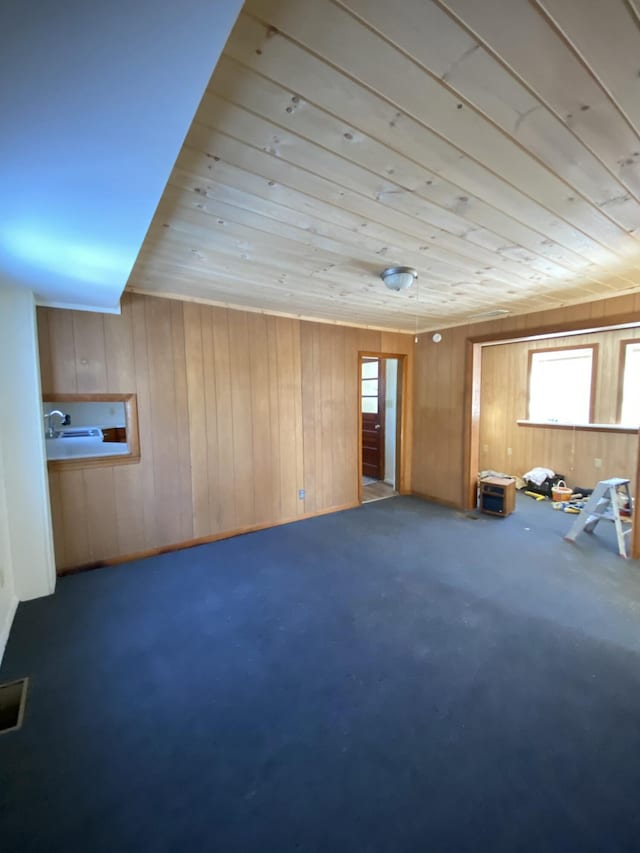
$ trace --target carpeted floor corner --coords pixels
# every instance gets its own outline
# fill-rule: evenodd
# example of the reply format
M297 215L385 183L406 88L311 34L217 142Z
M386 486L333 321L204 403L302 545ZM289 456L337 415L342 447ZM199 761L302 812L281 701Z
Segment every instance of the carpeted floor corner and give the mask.
M29 674L31 689L23 730L0 737L0 842L3 852L202 851L279 851L398 853L413 851L637 851L640 828L640 566L617 557L611 529L569 545L561 539L573 519L521 497L515 514L507 519L470 515L404 497L168 555L60 580L56 596L20 605L0 675L3 681Z

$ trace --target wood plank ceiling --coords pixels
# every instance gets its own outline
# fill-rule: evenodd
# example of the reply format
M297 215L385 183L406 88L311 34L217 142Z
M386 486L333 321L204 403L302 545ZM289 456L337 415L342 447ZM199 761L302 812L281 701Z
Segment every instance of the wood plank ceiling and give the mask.
M407 331L460 324L497 308L516 314L640 290L640 0L253 0L247 1L197 112L131 276L128 289L311 318ZM378 277L385 265L413 265L419 273L418 285L403 293L388 292Z

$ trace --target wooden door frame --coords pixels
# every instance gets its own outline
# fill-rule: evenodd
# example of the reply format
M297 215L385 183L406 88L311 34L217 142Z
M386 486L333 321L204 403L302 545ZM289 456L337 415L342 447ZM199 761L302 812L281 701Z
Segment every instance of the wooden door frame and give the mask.
M370 358L375 358L381 361L388 359L396 359L398 363L399 379L397 383L396 420L396 490L401 494L409 493L405 481L404 464L407 440L406 427L408 420L408 408L410 400L408 390L407 354L366 351L358 351L357 360L358 393L357 398L358 430L358 458L357 473L358 503L362 503L362 475L363 453L362 430L361 393L361 375L363 359Z
M484 346L538 340L548 338L611 331L639 326L640 319L630 320L628 314L613 316L595 324L592 318L565 323L557 322L549 325L475 336L466 338L464 397L464 432L462 498L465 510L475 508L477 500L477 475L479 468L481 382L482 350ZM638 494L634 498L632 543L630 557L640 560L640 500ZM640 484L640 429L638 437L636 484Z

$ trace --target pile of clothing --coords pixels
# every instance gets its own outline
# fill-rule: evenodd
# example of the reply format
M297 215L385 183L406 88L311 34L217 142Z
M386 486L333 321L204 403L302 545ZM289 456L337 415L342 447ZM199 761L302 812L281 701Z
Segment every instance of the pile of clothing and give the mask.
M523 475L527 490L551 498L553 486L557 485L560 481L564 481L564 475L559 474L548 468L544 467L535 467Z

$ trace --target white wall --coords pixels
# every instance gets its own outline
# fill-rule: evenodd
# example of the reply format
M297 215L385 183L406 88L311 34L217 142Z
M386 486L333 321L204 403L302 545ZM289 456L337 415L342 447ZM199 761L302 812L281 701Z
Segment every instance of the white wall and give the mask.
M10 402L0 419L0 473L3 493L0 497L0 558L5 585L0 593L0 630L6 631L13 614L14 598L25 600L53 593L55 586L55 571L42 415L39 365L34 298L30 291L0 286L0 339L2 343L0 369L0 399Z
M202 95L242 5L242 0L181 0L173 3L154 0L111 0L107 2L24 0L0 3L0 32L2 128L0 143L0 280L33 290L40 302L102 310L117 310L119 299Z
M123 402L61 402L52 401L43 404L43 414L54 409L58 409L70 415L71 420L70 427L86 427L90 426L105 427L126 427L126 420L125 407ZM52 425L55 430L59 427L61 419L57 416L53 416Z
M396 454L397 410L397 391L398 359L386 359L385 420L385 462L384 481L390 485L396 487Z
M0 663L6 643L17 604L13 581L9 543L9 537L6 494L5 490L2 447L0 445Z

